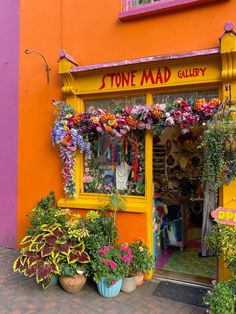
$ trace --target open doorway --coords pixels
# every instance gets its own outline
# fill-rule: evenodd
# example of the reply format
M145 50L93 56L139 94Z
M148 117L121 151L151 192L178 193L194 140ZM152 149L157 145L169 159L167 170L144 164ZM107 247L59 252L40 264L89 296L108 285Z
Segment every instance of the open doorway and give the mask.
M205 127L197 125L188 134L182 134L179 125L172 128L166 128L165 132L159 136L154 136L153 143L153 167L154 189L154 199L153 203L154 213L154 253L157 272L160 276L172 279L191 282L198 284L210 284L213 279L216 279L217 274L216 259L213 252L203 252L202 243L202 228L205 222L204 213L204 205L206 201L201 181L202 168L203 164L203 151L199 148Z

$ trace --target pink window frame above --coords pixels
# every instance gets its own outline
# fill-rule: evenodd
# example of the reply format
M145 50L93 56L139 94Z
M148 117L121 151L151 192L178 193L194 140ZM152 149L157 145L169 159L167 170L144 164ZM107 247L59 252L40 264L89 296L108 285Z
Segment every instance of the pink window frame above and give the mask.
M123 0L122 7L122 11L119 15L119 19L122 20L126 20L140 17L149 15L166 11L181 9L185 8L189 6L195 6L212 2L217 2L228 1L230 0L162 0L150 3L142 4L133 7L131 6L132 0Z

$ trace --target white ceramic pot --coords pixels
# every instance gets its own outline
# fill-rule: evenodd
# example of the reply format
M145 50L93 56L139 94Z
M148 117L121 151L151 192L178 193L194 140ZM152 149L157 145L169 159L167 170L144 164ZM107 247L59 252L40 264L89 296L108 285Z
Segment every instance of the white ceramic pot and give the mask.
M136 286L135 277L132 277L128 278L124 278L123 281L121 289L124 292L129 293L135 290L136 288Z

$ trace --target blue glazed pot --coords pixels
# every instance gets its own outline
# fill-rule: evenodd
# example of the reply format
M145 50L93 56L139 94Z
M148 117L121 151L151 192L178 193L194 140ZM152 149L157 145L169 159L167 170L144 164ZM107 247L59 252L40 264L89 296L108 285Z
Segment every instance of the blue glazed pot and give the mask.
M49 286L54 286L58 284L59 283L59 279L58 275L53 275L50 280Z
M119 294L122 284L122 279L118 280L114 285L108 286L107 286L105 282L107 280L103 277L97 284L97 287L100 294L104 297L115 297Z

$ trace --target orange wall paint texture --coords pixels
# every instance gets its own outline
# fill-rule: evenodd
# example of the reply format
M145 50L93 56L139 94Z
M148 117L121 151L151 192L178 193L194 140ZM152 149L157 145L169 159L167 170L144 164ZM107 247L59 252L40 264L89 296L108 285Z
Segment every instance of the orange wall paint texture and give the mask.
M20 74L19 133L19 159L18 182L18 241L23 237L28 223L26 215L37 201L44 196L51 190L55 190L57 199L63 196L60 161L57 149L52 147L50 137L54 109L51 104L51 99L62 99L61 91L62 83L58 73L58 51L63 48L81 65L129 59L209 48L218 46L218 38L223 32L223 26L226 21L235 22L236 5L234 0L222 1L212 1L212 3L177 11L172 11L122 23L117 17L121 9L121 0L84 1L80 0L46 0L36 1L20 0ZM129 234L130 227L135 236L146 237L146 230L144 214L129 214L129 223L125 218L126 214L122 213L119 218L118 224L121 231L121 239L125 240L125 234ZM27 55L23 52L26 48L30 50L36 50L43 53L51 69L50 74L50 83L47 84L44 60L36 54ZM135 240L128 236L127 240Z

